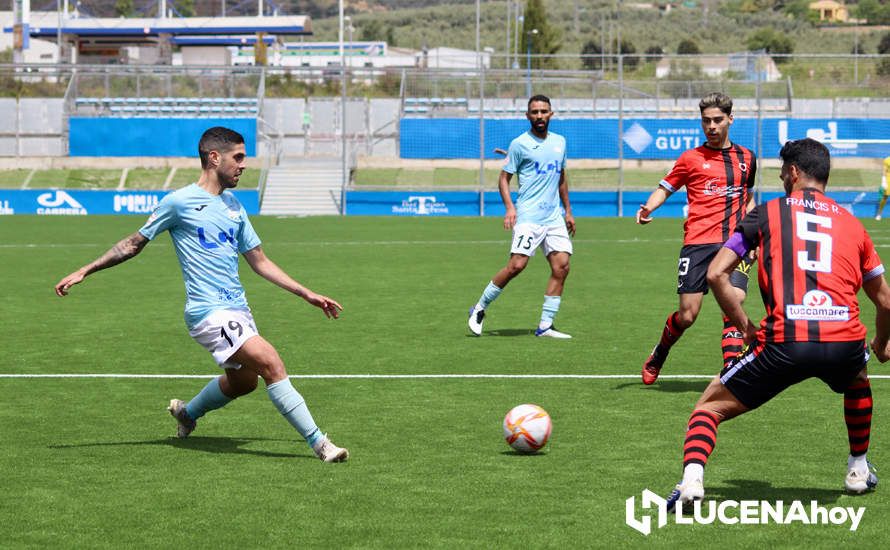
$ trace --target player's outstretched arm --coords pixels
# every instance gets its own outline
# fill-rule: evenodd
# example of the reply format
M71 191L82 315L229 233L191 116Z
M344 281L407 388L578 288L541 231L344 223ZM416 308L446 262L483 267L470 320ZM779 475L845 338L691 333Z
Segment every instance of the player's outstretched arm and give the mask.
M863 289L876 308L875 335L871 342L871 347L879 361L883 363L890 359L890 288L882 274L863 283Z
M97 259L65 277L55 285L55 291L58 296L62 297L68 294L70 287L81 282L89 275L97 271L117 265L139 254L149 241L142 233L136 232L120 241L109 250Z
M655 189L647 200L645 204L641 205L636 214L636 223L642 225L647 224L653 220L651 214L665 202L670 195L667 189L661 186Z
M499 176L499 192L506 210L504 220L504 228L507 230L512 230L516 220L516 210L511 198L509 185L513 174L507 172L502 170Z
M267 280L288 291L301 297L308 303L321 309L328 318L337 318L343 308L338 302L326 296L315 293L292 278L276 264L266 256L260 245L242 254L255 273Z

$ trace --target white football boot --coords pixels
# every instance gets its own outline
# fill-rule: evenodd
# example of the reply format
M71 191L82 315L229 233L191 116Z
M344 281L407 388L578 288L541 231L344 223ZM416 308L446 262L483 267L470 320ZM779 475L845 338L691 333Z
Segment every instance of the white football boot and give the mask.
M848 469L844 482L846 490L851 493L860 494L874 489L878 483L878 479L875 473L875 469L871 463L868 463L868 468L864 471L853 468Z
M699 479L694 479L684 484L679 482L667 499L667 510L671 512L679 501L684 507L696 501L701 501L704 496L703 482Z
M170 413L178 422L177 431L177 438L186 438L193 432L196 427L196 421L192 419L189 416L186 409L186 403L178 399L172 399L167 409Z
M328 438L326 433L321 440L313 446L313 450L318 458L324 462L328 463L339 462L343 462L347 461L349 454L347 449L338 447Z
M485 315L485 310L475 306L469 310L468 326L470 331L476 336L480 336L482 332L483 322Z
M539 328L535 330L535 336L540 337L547 337L559 339L570 339L573 337L570 335L559 331L552 325L545 329Z

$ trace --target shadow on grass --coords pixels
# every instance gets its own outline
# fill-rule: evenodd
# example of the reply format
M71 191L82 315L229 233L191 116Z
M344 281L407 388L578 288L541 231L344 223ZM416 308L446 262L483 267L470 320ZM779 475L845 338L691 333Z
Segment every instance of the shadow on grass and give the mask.
M495 330L483 331L483 335L490 336L512 337L533 335L535 331L534 329L501 329ZM469 336L476 337L471 335Z
M515 450L507 450L500 453L503 455L512 457L525 458L536 458L543 457L547 456L547 452L526 453L522 453Z
M684 393L688 392L701 394L711 381L709 380L690 380L670 379L658 380L655 384L647 387L640 381L629 382L616 385L613 389L620 390L631 388L645 389L647 391L657 391L671 393Z
M753 500L774 502L781 501L788 503L795 500L801 501L808 505L809 501L815 500L821 505L832 504L836 502L839 497L848 494L841 489L831 489L807 487L774 487L768 482L760 480L734 479L725 481L726 486L710 486L706 488L706 498L720 500Z
M317 460L315 456L308 454L282 453L259 450L245 449L241 446L262 441L285 441L296 444L295 440L286 440L262 438L237 438L192 436L184 439L172 437L154 440L136 441L102 442L65 445L49 445L49 449L72 449L92 447L141 446L166 446L181 449L219 454L241 454L271 458L306 458Z

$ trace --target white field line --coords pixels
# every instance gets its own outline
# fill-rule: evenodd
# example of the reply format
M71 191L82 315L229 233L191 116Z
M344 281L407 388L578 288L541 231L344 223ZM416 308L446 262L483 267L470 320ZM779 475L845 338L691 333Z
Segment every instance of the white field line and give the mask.
M633 374L318 374L290 375L294 379L378 379L382 380L401 379L572 379L595 380L624 379L639 380L640 374ZM98 378L115 379L211 379L219 375L138 374L101 373L47 374L32 374L0 373L0 378L16 378L33 379L38 378L61 379L94 379ZM715 375L673 374L662 374L658 379L712 379ZM890 379L890 375L869 375L869 379Z
M501 239L499 240L445 240L423 241L418 240L392 241L291 241L287 242L281 241L267 241L263 244L290 246L321 246L325 247L336 246L399 246L468 245L476 244L487 245L500 245L509 244L510 239ZM80 243L70 244L48 243L6 243L0 244L0 249L9 248L13 249L68 248L76 247L85 248L114 246L112 241L102 243ZM665 242L681 242L680 237L661 239L573 239L573 243L618 243L623 244Z

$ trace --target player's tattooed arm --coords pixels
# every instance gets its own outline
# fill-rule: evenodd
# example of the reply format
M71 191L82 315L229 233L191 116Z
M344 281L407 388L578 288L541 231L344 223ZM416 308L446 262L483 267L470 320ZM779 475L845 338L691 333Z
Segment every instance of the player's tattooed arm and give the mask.
M67 295L70 287L83 281L85 277L94 272L114 266L132 258L141 252L149 240L140 233L136 232L124 238L97 259L65 277L55 285L56 295L63 296Z
M85 266L87 275L100 270L115 266L134 257L139 254L148 242L147 238L137 231L121 240L105 253L93 262Z

